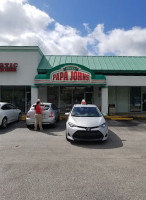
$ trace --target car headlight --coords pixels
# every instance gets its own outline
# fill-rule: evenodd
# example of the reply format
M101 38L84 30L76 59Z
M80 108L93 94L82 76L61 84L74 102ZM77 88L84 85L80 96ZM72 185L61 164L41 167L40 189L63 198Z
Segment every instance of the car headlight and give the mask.
M71 127L76 127L78 126L70 122L68 122L68 125Z
M102 124L98 127L100 127L105 128L107 124L106 123L106 122Z

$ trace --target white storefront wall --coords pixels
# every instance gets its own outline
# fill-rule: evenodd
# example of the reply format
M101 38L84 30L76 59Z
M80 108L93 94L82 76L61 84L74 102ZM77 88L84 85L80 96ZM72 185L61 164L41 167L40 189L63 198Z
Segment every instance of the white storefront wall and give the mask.
M146 93L146 80L145 76L106 76L107 83L109 91L108 94L109 98L108 100L108 104L115 104L116 110L116 112L121 113L131 112L130 111L130 87L141 87L141 93L142 95L145 91ZM142 100L142 97L141 98Z
M146 76L106 76L107 84L109 86L146 86Z
M18 63L17 71L15 72L9 72L3 71L5 72L0 72L0 86L31 86L31 102L35 102L38 97L38 90L34 85L34 79L37 73L37 68L42 56L41 52L40 52L38 47L0 47L0 63Z

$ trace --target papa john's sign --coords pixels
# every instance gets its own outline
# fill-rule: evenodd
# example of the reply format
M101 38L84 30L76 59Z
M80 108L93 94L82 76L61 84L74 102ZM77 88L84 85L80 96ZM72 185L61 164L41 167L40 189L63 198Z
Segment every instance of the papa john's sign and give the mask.
M91 85L96 84L101 85L105 85L106 83L105 77L102 75L98 75L99 78L95 77L95 73L86 67L78 64L73 64L67 63L69 64L63 64L55 67L49 70L48 70L47 74L40 74L36 75L35 80L35 84L38 85L51 85L49 84L56 85Z
M50 77L52 82L90 82L91 80L91 73L88 72L81 69L80 67L72 65L68 65L63 67L59 70L57 70L51 73L51 77Z

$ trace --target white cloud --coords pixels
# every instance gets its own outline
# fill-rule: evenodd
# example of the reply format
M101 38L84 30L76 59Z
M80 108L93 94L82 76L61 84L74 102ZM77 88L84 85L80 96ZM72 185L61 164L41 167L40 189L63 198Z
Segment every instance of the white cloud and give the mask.
M35 7L29 4L29 1L25 0L0 0L0 25L1 29L0 34L0 45L38 45L42 50L46 54L65 54L88 55L92 54L99 55L146 55L146 28L135 27L130 30L119 29L115 29L105 33L103 24L98 24L92 31L87 23L82 23L86 31L86 36L83 37L77 29L70 26L64 26L57 22L53 19L46 13Z
M138 27L135 27L130 30L124 31L126 30L119 29L115 29L106 34L103 32L103 28L102 30L99 37L99 41L97 38L98 43L99 42L96 46L96 51L101 55L107 54L111 53L117 55L121 55L140 56L145 55L146 57L146 28L142 29Z
M0 33L3 34L8 33L12 35L19 34L17 35L22 34L25 32L35 32L40 31L40 30L45 28L47 25L53 21L48 15L35 7L28 4L26 1L22 0L2 0L0 6L1 7L0 12L0 21L1 29Z
M100 55L104 55L108 54L119 55L128 56L126 55L133 56L140 56L145 55L146 57L146 28L143 29L138 27L135 27L130 30L119 29L115 29L107 33L104 33L104 26L102 25L98 25L90 35L90 37L95 39L94 42L95 48L94 48L96 53Z

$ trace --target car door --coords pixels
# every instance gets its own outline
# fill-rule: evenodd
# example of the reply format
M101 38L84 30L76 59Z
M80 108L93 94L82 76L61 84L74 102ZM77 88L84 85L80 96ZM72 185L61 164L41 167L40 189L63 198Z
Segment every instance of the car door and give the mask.
M11 104L8 105L12 108L13 112L13 121L17 121L18 119L18 117L19 113L17 108L15 108L17 107Z
M4 113L4 116L8 117L7 118L7 122L9 123L13 121L14 116L13 115L13 111L12 106L9 105L11 104L6 104L2 106L2 109Z
M14 108L16 108L11 104L9 104L7 105L10 111L11 121L11 122L16 121L16 119L17 115Z

